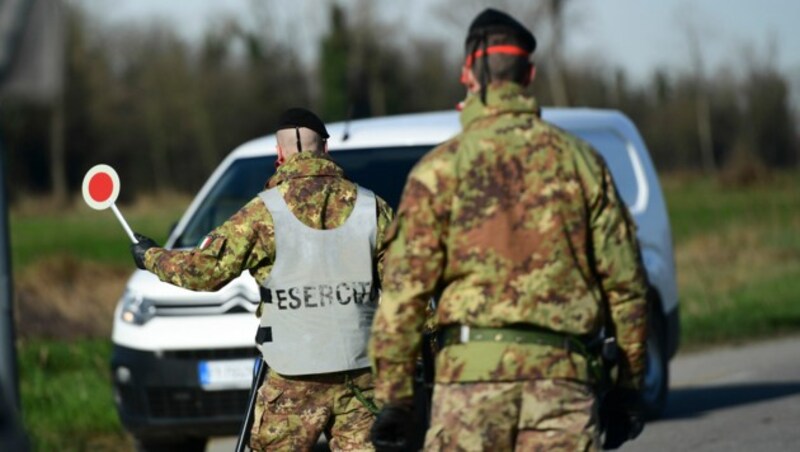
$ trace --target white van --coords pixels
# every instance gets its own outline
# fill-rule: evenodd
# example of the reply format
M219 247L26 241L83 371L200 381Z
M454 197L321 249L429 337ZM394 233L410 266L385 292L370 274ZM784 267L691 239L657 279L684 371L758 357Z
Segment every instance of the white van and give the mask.
M215 293L194 292L163 283L146 271L137 270L131 277L116 309L112 338L114 346L111 367L118 411L122 423L136 438L140 449L202 450L207 437L236 434L245 410L256 351L253 340L259 323L254 313L259 300L259 289L247 272ZM543 109L543 118L591 143L604 156L622 196L638 226L638 235L650 284L650 331L645 396L650 416L657 416L664 407L668 384L668 360L676 353L679 329L678 302L670 226L659 182L644 143L632 122L620 112L605 109ZM329 124L329 148L335 161L344 168L347 177L370 189L396 208L408 172L422 155L461 130L456 111L404 115ZM265 182L274 170L275 140L273 135L246 142L227 156L207 181L167 239L166 248L190 248L262 190Z

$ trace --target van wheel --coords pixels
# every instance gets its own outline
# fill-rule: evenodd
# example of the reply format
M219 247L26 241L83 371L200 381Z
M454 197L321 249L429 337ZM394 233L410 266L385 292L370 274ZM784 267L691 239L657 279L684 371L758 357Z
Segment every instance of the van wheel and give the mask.
M135 450L138 452L170 452L174 451L201 452L205 450L207 439L191 437L189 438L166 439L162 438L134 438Z
M648 312L649 332L647 341L646 364L643 388L642 392L646 418L655 419L662 415L666 405L669 383L669 369L666 349L664 320L657 303L651 303Z

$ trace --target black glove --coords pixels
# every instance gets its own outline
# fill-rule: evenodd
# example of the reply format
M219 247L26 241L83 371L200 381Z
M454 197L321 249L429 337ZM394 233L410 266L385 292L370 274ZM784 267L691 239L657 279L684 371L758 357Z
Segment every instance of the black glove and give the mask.
M389 404L382 408L378 414L374 422L370 432L370 438L377 452L398 452L407 450L409 445L410 429L412 421L412 411L410 406L405 404Z
M138 242L129 246L136 266L140 269L145 269L144 260L146 251L151 248L158 247L158 244L152 239L137 233L133 233Z
M604 450L618 449L624 442L635 439L642 431L644 427L644 415L642 398L639 392L631 389L619 388L613 388L603 399L600 410L600 424L605 433L603 445Z

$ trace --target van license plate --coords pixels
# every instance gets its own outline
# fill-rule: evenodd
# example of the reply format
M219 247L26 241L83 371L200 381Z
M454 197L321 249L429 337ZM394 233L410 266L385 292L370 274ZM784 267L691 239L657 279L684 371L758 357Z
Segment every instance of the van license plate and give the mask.
M252 383L255 360L251 358L246 359L211 361L200 361L198 364L198 374L201 387L205 390L249 389Z

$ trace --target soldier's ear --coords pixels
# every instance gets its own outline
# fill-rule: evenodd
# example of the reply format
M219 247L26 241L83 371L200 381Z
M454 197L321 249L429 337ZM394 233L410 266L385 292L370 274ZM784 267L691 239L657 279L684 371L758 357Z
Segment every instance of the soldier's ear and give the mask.
M469 73L469 68L465 65L463 65L461 69L461 74L459 82L463 85L468 85L469 81L469 76L468 71Z
M282 149L280 145L276 145L277 159L276 157L275 166L277 168L285 162L285 157Z
M329 149L328 148L328 143L326 139L323 143L323 149L325 154L327 154Z
M466 87L468 92L476 92L479 90L480 86L471 68L465 64L462 67L460 81L460 83Z
M529 68L525 78L524 77L523 83L522 85L526 87L530 84L532 83L535 78L536 74L536 67L534 63L529 63Z

